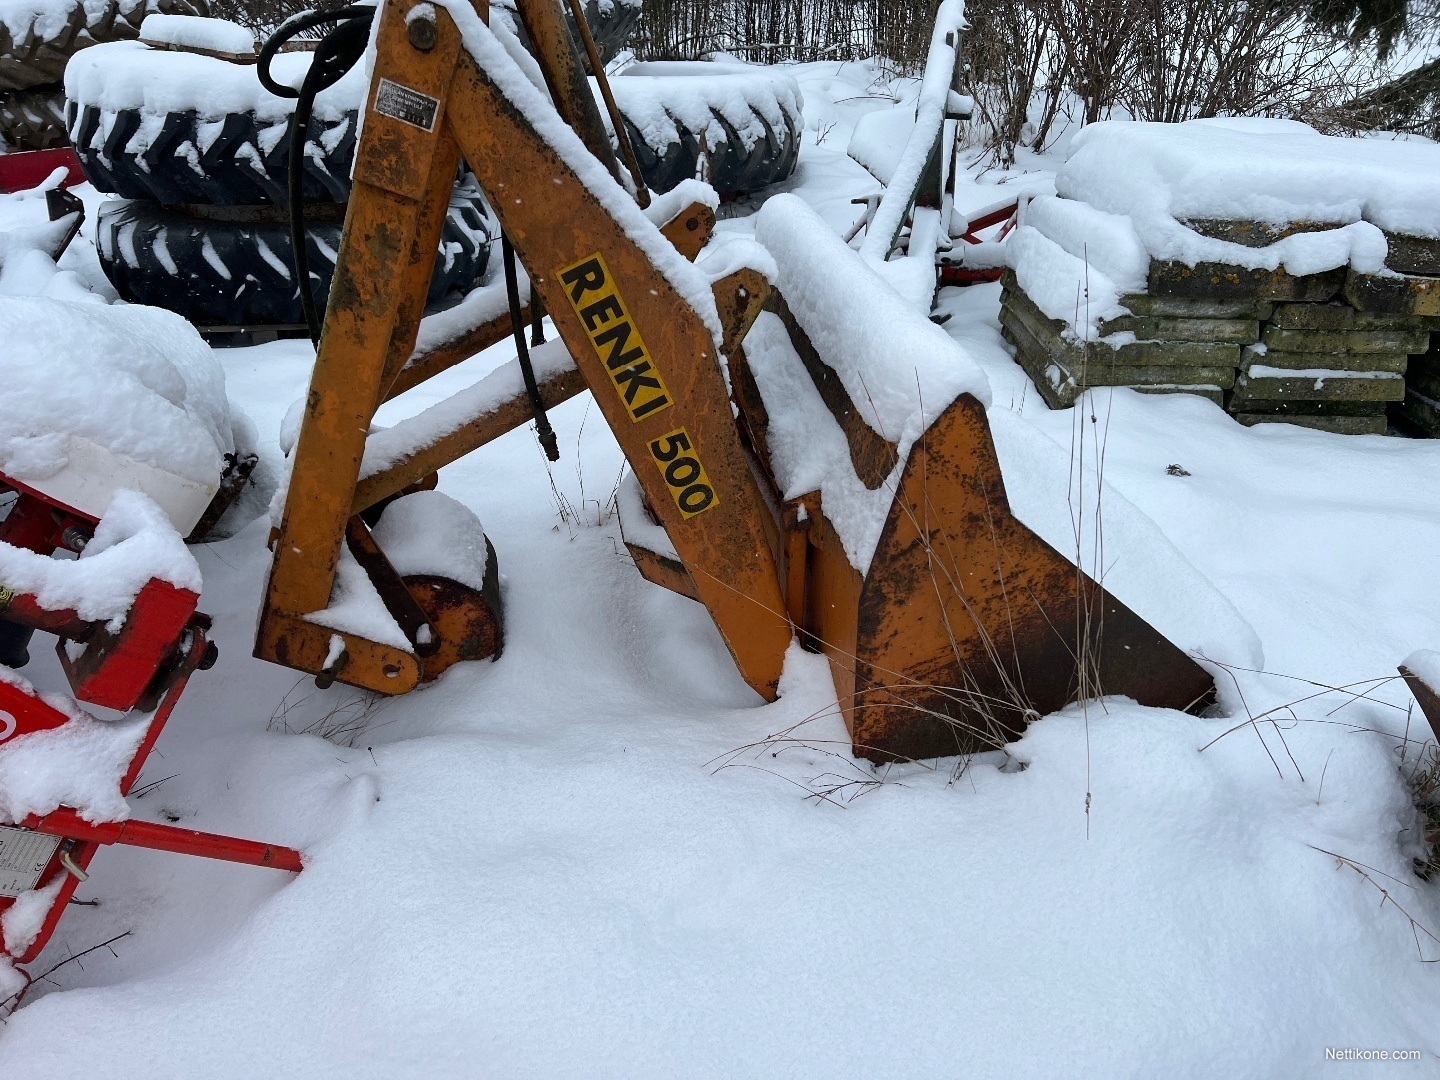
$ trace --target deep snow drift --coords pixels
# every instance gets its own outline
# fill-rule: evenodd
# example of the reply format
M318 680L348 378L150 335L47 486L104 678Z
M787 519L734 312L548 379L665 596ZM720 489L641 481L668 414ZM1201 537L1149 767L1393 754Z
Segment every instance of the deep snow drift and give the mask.
M1111 700L1040 719L1010 752L878 770L851 761L823 660L792 652L778 703L763 706L740 680L703 608L638 578L608 507L623 461L586 394L552 411L564 457L550 472L530 431L517 431L442 471L440 489L479 514L499 554L507 612L507 649L499 662L462 665L405 699L375 702L248 657L267 556L263 518L235 537L195 549L222 656L193 680L131 802L134 815L300 846L309 864L299 877L133 850L102 851L80 896L36 970L128 931L130 935L57 971L0 1030L0 1075L59 1077L731 1076L1242 1077L1437 1075L1438 944L1440 887L1413 876L1421 830L1400 767L1414 765L1424 727L1397 679L1326 694L1320 686L1386 679L1412 650L1439 645L1440 443L1239 426L1202 399L1103 392L1062 413L1046 410L998 337L998 285L943 293L946 330L986 372L999 455L1015 490L1077 492L1071 463L1103 460L1103 479L1171 551L1149 570L1136 543L1117 543L1107 576L1179 611L1211 587L1236 615L1221 647L1262 650L1270 675L1221 671L1232 715L1197 718ZM843 152L857 115L879 108L914 109L913 82L889 105L865 64L793 67L811 126L792 189L840 234L878 185ZM231 393L257 421L272 466L282 417L307 383L309 345L291 342L217 352ZM393 425L510 360L504 344L384 407L377 422ZM1057 513L1093 552L1094 480ZM1416 1063L1326 1062L1326 1047L1421 1050ZM1021 180L990 172L962 192L966 207L984 205ZM43 218L43 200L0 199L0 228ZM64 685L54 659L39 649L25 676L46 689ZM93 274L79 246L61 261L82 282ZM751 236L754 216L723 220L721 236Z

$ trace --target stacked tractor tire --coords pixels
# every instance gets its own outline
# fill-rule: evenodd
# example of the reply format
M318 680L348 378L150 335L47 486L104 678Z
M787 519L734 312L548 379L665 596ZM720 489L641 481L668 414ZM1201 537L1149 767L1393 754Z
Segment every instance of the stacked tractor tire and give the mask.
M699 178L711 184L724 199L735 199L788 179L796 167L803 127L801 94L794 79L769 69L703 62L632 63L611 78L611 85L646 186L656 193L670 190L686 179ZM585 16L601 60L607 65L621 53L641 21L641 0L585 0ZM495 0L491 7L503 12L516 36L528 47L528 40L511 0ZM563 4L573 37L579 42L568 2Z
M635 63L610 81L646 186L657 192L669 191L685 179L698 177L711 184L723 198L734 199L788 179L797 165L803 124L803 99L794 79L773 69L703 62Z
M67 61L78 51L98 43L136 39L145 16L156 13L205 15L205 0L0 0L0 148L12 151L47 149L66 143L63 77Z
M203 330L222 334L264 329L299 333L304 322L288 226L289 123L295 103L262 90L254 61L124 40L86 50L65 69L65 129L93 186L117 197L99 210L96 239L102 267L123 299L175 310ZM735 198L788 178L796 166L803 125L799 89L790 77L737 64L635 64L611 80L646 182L657 193L697 176L710 182L724 198ZM308 260L316 303L323 309L340 243L365 83L359 67L317 96L305 139L303 168ZM479 190L462 172L450 204L428 298L432 308L446 305L485 280L490 248L499 232ZM639 19L638 0L588 0L587 16L602 57L618 55ZM309 52L283 52L273 61L275 79L298 86L309 64ZM501 2L491 18L511 19L518 37L523 31Z
M124 300L167 308L212 333L276 330L299 333L304 323L288 225L289 124L294 101L267 94L259 85L256 66L192 52L158 49L139 42L121 42L90 49L66 69L67 127L85 172L95 188L121 197L104 203L97 218L96 240L102 268ZM317 305L324 308L339 248L355 146L356 116L347 99L363 92L352 77L319 96L306 133L303 192L310 277ZM437 254L429 299L432 307L456 299L483 279L495 230L477 187L461 178L454 189ZM311 53L296 52L276 58L276 77L296 85L308 66Z

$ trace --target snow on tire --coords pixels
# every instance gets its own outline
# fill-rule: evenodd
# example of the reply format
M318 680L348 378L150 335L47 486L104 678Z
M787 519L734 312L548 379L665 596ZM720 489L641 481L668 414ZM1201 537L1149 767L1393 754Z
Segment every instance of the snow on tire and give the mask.
M189 112L174 112L148 117L139 109L121 110L106 116L97 105L80 106L70 101L67 122L71 140L88 179L99 190L129 199L151 199L165 203L205 203L215 205L287 205L289 152L288 119L274 123L253 113L230 113L216 122ZM312 117L307 133L302 197L309 202L343 202L348 198L355 145L356 113L350 110L335 118Z
M584 7L585 19L603 63L607 63L617 55L636 31L642 15L642 0L586 0ZM530 49L529 39L517 14L514 0L495 0L494 6L505 11L509 17L513 31L526 48ZM589 68L570 7L567 1L562 7L571 36L588 72Z
M103 270L123 299L175 311L200 328L283 326L299 327L304 321L298 290L294 287L289 228L282 211L272 207L249 207L231 211L191 206L189 214L149 202L113 200L102 205L97 220L97 246ZM431 306L472 289L484 276L493 230L482 200L474 188L456 185L436 258L428 299ZM308 255L319 308L325 308L344 222L333 207L325 220L307 221Z
M17 151L47 149L67 144L64 90L54 87L38 88L0 92L0 146Z
M208 10L204 0L0 0L0 90L22 89L47 84L57 84L62 80L67 62L76 51L99 43L137 38L143 18L153 13L206 15Z
M259 85L256 68L197 54L153 49L138 42L122 42L90 49L66 70L67 122L70 138L88 178L100 190L126 198L219 205L287 204L289 147L288 129L295 102L269 94ZM357 127L357 108L366 86L361 64L317 96L305 143L304 198L310 202L343 202L348 198ZM272 70L279 81L298 86L311 60L310 52L277 55Z
M610 80L645 182L655 192L669 191L684 180L702 175L720 194L732 196L752 192L789 178L797 164L803 127L803 99L795 79L770 69L704 62L656 62L635 64Z

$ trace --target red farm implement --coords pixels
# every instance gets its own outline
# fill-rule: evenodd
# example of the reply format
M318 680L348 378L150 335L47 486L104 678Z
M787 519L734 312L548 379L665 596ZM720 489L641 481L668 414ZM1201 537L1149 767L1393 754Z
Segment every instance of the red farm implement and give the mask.
M13 665L25 662L30 635L37 629L57 636L57 652L75 700L138 718L149 716L118 786L122 796L130 791L193 672L213 666L218 651L207 635L210 618L197 610L198 594L157 577L146 580L120 618L92 619L42 598L58 590L68 597L80 587L65 588L66 571L79 563L50 558L58 551L82 551L94 533L98 520L1 475L0 482L16 496L0 528L0 557L10 565L37 565L28 552L47 560L46 586L29 592L0 587L0 658ZM26 917L5 919L4 951L18 964L32 962L44 948L100 846L117 843L299 872L301 856L292 849L153 823L129 820L89 821L71 807L64 806L0 827L0 918L20 907ZM17 739L76 723L93 723L69 697L36 691L23 678L0 668L0 752L18 746Z

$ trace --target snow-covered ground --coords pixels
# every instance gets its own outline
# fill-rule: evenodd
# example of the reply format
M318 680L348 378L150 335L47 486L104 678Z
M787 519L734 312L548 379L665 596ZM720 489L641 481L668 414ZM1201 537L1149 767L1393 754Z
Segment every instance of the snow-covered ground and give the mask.
M1440 890L1411 873L1421 826L1405 781L1426 727L1393 674L1412 649L1439 646L1440 443L1239 425L1202 399L1101 391L1066 412L1047 411L998 336L998 284L944 292L945 328L989 375L1003 464L1015 477L1036 466L1025 440L1050 440L1063 467L1078 439L1101 440L1106 482L1141 510L1256 630L1270 674L1234 671L1231 715L1203 719L1111 701L1043 718L1008 753L879 770L851 760L823 659L792 652L778 702L764 706L740 679L702 607L642 581L626 554L608 505L624 461L587 393L552 411L564 457L550 471L531 432L520 429L442 471L440 489L477 511L499 554L508 620L503 658L465 666L405 698L373 702L249 657L267 556L265 521L195 551L222 656L194 679L131 800L136 816L294 845L308 854L300 876L135 850L103 850L54 939L35 971L122 933L128 936L55 972L0 1029L0 1076L53 1078L874 1076L1093 1077L1440 1075L1435 1008L1440 980ZM863 64L791 68L804 90L807 139L791 189L842 233L879 185L844 153L863 112L913 106L914 84L881 85ZM219 352L230 396L250 414L274 466L281 420L308 381L309 344L281 342ZM378 422L393 422L469 384L511 356L503 344L385 407ZM989 171L961 192L967 206L993 203L996 181L1044 189L1046 175L1012 178ZM0 198L0 229L43 219L43 200ZM1327 1061L1326 1048L1420 1052L1414 1061ZM43 689L64 685L55 658L41 648L24 674ZM80 242L61 264L95 286L93 257ZM721 222L722 233L752 234L744 207Z

